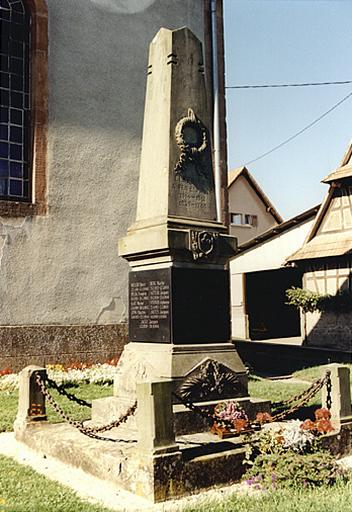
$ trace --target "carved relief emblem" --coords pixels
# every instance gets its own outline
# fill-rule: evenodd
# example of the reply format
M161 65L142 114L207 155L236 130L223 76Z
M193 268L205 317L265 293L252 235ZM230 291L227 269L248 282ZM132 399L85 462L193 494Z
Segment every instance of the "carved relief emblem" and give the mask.
M180 151L179 159L175 166L175 172L185 178L187 173L187 167L195 170L196 174L205 176L206 172L202 162L201 157L208 147L208 140L207 129L196 116L192 109L188 109L188 113L186 117L181 118L177 124L175 130L175 136L176 142L179 147Z
M208 398L212 395L219 396L229 395L232 396L243 394L242 386L235 372L217 361L212 359L208 359L195 370L183 383L179 388L178 393L183 399L191 402Z
M211 255L215 251L218 237L218 233L211 232L205 231L200 231L190 230L190 250L192 251L193 259L197 260L200 258L206 258Z

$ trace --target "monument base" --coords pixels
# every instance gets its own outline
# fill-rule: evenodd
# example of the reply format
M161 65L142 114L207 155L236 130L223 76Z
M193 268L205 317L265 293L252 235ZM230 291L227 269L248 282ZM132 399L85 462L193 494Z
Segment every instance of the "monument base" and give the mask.
M125 413L128 408L136 399L136 383L144 381L163 380L169 380L173 382L172 388L176 395L182 395L185 383L190 382L188 398L212 414L217 404L224 401L234 400L240 404L246 412L250 419L255 419L257 412L270 412L270 401L250 398L248 392L248 379L246 370L233 344L229 343L198 345L179 345L159 343L142 343L132 342L125 346L118 366L114 384L114 396L92 401L92 422L98 424L104 424L114 420ZM188 410L174 395L173 400L174 426L176 434L188 434L209 431L210 426L208 421L200 416ZM202 383L212 380L214 389L209 388L207 393L203 397L192 393L192 384L197 390L197 379ZM132 431L136 429L135 418L130 417L127 424ZM214 373L209 375L209 369Z
M117 372L114 381L114 396L134 399L136 395L136 385L137 381L168 379L174 380L178 384L193 372L203 363L208 360L215 361L222 364L237 376L241 386L241 392L239 396L244 396L248 394L247 374L246 369L232 343L194 344L180 345L161 343L131 342L125 346L117 368Z
M193 412L182 404L178 403L173 405L173 413L174 429L175 435L185 435L210 432L211 425L207 419ZM123 415L131 404L131 401L127 401L119 397L112 396L107 398L92 400L92 425L97 426L111 422ZM203 402L196 402L195 405L201 407L202 410L213 414L215 406L220 403L235 400L246 413L250 420L254 420L258 412L264 412L271 413L271 402L267 400L248 397L219 400L214 400ZM132 416L127 419L126 425L130 431L137 432L136 416Z
M44 456L51 456L69 465L77 467L90 474L115 485L117 490L122 489L144 498L153 503L158 503L196 493L219 486L227 486L239 481L245 469L243 462L245 455L245 450L240 437L224 440L210 434L200 434L193 436L183 436L176 440L180 443L180 449L171 453L156 455L144 453L139 450L134 433L123 427L109 433L109 437L122 438L126 441L112 443L88 438L67 424L47 424L47 422L40 422L15 433L17 439Z

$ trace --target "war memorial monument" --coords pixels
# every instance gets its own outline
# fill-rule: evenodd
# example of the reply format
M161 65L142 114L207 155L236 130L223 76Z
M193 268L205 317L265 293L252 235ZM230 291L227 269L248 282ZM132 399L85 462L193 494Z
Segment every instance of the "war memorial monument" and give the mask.
M210 116L205 85L201 43L189 29L169 30L162 27L150 45L139 186L136 220L118 246L119 254L130 264L129 287L129 342L125 347L117 368L113 396L92 401L92 417L89 423L47 424L45 412L45 392L41 378L45 379L45 369L30 366L21 372L19 412L14 426L16 437L38 451L58 458L154 502L158 502L236 481L241 475L244 449L237 437L223 440L209 433L209 415L218 402L234 399L240 403L250 417L255 418L256 412L270 411L270 402L249 398L246 370L230 338L230 298L228 262L236 250L236 240L227 234L227 227L216 219ZM203 415L195 413L201 407Z

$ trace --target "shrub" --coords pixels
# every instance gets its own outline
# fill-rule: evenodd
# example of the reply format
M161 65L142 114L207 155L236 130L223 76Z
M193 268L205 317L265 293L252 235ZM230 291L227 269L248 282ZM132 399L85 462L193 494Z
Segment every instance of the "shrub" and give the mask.
M332 312L339 313L348 312L352 310L352 299L351 294L347 291L343 291L334 295L323 295L307 290L296 287L292 287L286 291L286 295L289 301L285 304L291 305L303 311L304 313L318 311Z
M252 436L247 447L245 463L250 466L244 477L247 483L258 489L267 490L280 487L313 487L325 485L331 485L345 478L345 474L342 468L338 466L333 456L327 451L322 449L320 439L322 433L330 432L332 428L330 421L330 411L326 409L316 409L315 414L316 421L307 420L302 423L300 420L293 420L280 424L266 425L263 429Z
M247 472L244 478L249 485L254 485L266 490L279 488L298 487L306 487L329 486L334 484L338 481L345 480L346 476L344 471L330 454L324 451L318 451L313 453L303 454L289 450L278 453L265 453L261 454L256 457L252 466Z

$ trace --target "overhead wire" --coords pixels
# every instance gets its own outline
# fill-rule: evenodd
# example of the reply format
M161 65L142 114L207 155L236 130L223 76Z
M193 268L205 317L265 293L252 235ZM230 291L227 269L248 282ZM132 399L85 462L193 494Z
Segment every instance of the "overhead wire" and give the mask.
M269 88L273 88L296 87L304 87L317 86L336 85L340 85L351 84L352 80L347 80L345 81L335 81L321 82L299 83L272 84L249 85L245 85L225 86L225 89L248 89Z
M343 98L337 103L328 110L321 115L310 123L296 133L280 143L268 151L249 161L242 165L246 166L253 163L263 158L277 150L283 146L287 144L303 133L316 124L337 108L348 99L352 96L352 92L351 92Z

